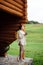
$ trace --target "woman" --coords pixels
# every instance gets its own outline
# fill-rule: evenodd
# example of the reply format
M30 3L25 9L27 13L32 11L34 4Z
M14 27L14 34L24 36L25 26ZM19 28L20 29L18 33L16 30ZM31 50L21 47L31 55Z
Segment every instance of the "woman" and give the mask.
M25 27L26 26L22 25L18 28L20 29L18 32L18 39L20 50L19 56L19 60L22 60L23 62L24 58L24 47L26 44L26 38L25 37L27 34L24 29Z

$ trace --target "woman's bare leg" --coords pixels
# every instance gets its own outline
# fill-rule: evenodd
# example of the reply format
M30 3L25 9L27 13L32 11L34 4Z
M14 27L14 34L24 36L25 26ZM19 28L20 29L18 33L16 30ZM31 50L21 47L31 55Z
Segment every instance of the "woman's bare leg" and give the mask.
M21 46L20 49L20 58L23 59L24 59L24 46Z

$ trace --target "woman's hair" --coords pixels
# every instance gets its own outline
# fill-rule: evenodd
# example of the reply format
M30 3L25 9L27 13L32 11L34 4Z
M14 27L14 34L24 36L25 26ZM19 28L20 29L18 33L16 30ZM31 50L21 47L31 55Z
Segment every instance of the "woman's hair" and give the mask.
M22 27L22 25L20 25L19 28L20 30Z

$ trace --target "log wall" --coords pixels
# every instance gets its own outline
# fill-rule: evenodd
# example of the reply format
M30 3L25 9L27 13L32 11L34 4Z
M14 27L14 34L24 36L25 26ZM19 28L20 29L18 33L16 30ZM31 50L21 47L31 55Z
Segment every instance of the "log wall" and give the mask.
M19 26L23 23L23 24L27 22L27 10L26 12L27 8L26 10L27 6L27 0L0 0L0 50L5 47L6 47L11 44L11 42L15 41L17 38L17 31L19 30ZM6 43L5 44L5 42L6 42Z

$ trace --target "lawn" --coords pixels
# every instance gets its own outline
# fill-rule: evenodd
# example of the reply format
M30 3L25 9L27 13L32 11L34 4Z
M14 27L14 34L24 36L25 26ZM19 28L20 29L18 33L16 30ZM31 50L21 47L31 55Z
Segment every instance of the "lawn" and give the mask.
M25 47L25 56L29 58L29 57L33 58L34 62L34 65L43 65L43 24L26 24L26 31L28 34L26 37L26 41L27 43ZM10 45L10 50L6 53L13 55L18 55L19 53L19 48L17 40L15 41Z

